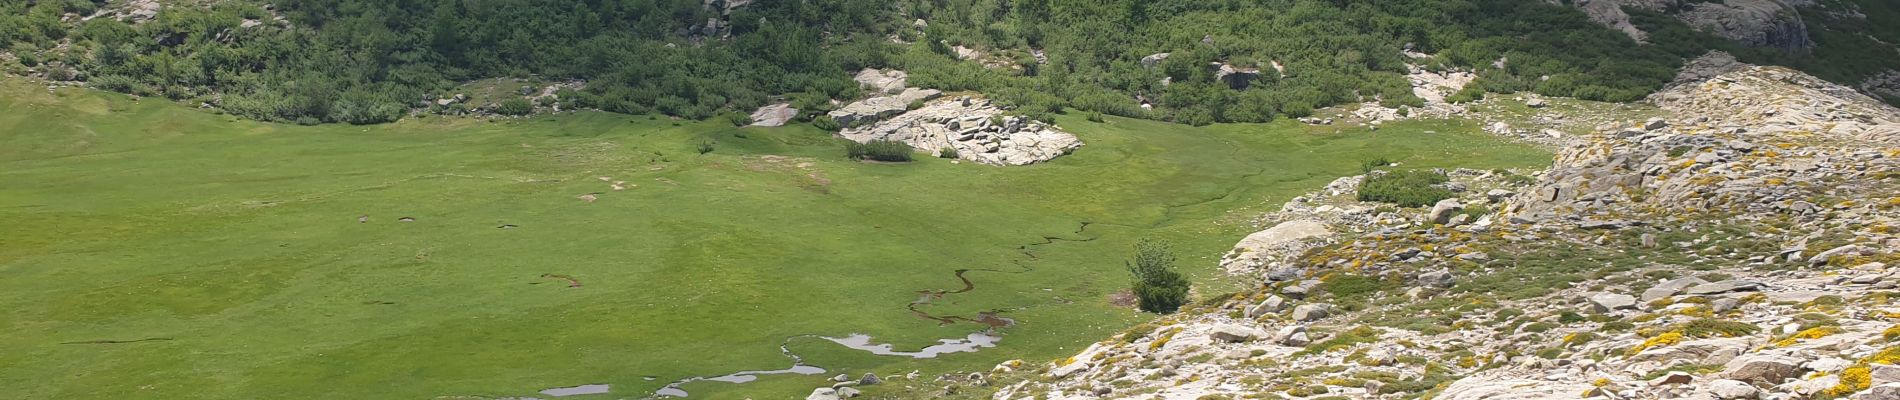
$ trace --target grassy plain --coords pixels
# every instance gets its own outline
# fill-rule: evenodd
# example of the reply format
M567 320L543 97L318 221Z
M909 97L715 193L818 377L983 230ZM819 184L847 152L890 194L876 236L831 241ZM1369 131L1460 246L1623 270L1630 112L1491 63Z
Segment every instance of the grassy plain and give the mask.
M603 113L579 113L515 120L421 117L379 126L296 126L246 121L165 102L76 89L57 90L10 78L0 83L0 333L0 392L21 399L424 399L442 396L523 397L550 387L612 383L610 398L640 397L678 378L787 367L781 344L836 374L977 371L1007 359L1053 360L1147 317L1109 304L1107 296L1127 283L1122 261L1141 236L1172 241L1203 296L1234 288L1213 265L1222 251L1253 229L1247 219L1381 156L1413 166L1522 167L1548 163L1548 153L1484 136L1472 122L1432 121L1392 124L1376 132L1280 123L1199 128L1114 117L1101 124L1065 116L1060 122L1088 143L1075 154L1044 165L1003 168L929 159L903 165L846 161L839 140L807 126L766 129ZM1004 270L969 274L976 290L947 296L923 308L933 314L968 316L995 309L1018 321L997 348L927 360L868 355L800 335L869 334L907 350L980 330L977 324L938 325L904 308L922 291L960 288L953 271L968 268ZM741 385L712 382L686 385L695 398L793 398L822 383L824 376L784 376ZM710 154L696 154L697 142L717 141Z

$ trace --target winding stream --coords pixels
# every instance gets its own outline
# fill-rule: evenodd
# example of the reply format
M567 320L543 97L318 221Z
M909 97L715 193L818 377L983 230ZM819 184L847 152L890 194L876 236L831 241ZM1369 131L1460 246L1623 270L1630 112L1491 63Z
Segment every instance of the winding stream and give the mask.
M953 272L962 287L951 290L919 290L920 298L905 305L913 315L945 325L960 323L971 323L985 326L982 330L957 338L939 339L938 344L927 346L917 351L899 351L890 343L875 344L871 335L859 333L841 337L802 335L786 338L779 347L782 354L792 360L792 365L786 369L741 371L717 376L694 376L674 381L653 392L647 399L686 397L691 395L681 387L688 383L708 381L742 384L758 380L761 376L790 374L799 375L815 375L829 372L824 368L806 364L803 359L788 348L791 341L804 338L822 339L845 347L877 355L926 359L935 358L945 354L975 352L985 348L993 348L1003 339L995 330L1015 325L1017 321L1000 315L1007 310L995 310L979 312L974 316L938 315L929 313L921 308L950 295L967 293L975 290L976 286L967 274L971 272L989 272L1009 274L1027 273L1035 270L1028 263L1039 259L1033 251L1035 247L1068 241L1075 242L1094 241L1096 237L1071 238L1043 236L1041 241L1022 245L1016 248L1027 260L1014 260L1016 270L988 269L959 269ZM607 393L609 384L593 384L543 390L542 394L555 397ZM1074 234L1083 235L1092 222L1082 221Z

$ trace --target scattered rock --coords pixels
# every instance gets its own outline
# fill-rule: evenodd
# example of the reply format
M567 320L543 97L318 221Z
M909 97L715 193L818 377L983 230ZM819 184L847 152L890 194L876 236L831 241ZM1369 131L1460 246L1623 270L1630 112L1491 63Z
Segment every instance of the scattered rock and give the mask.
M1214 339L1222 341L1234 343L1247 342L1262 338L1265 334L1254 328L1230 324L1224 325L1216 326L1210 334Z
M1709 295L1747 291L1758 291L1762 289L1762 284L1754 282L1735 280L1728 280L1724 281L1697 285L1687 288L1684 293L1692 295Z
M837 389L830 388L815 388L812 393L807 396L804 400L841 400L841 396L839 394Z
M1455 285L1455 277L1449 270L1440 270L1421 274L1418 278L1418 284L1423 286L1443 288L1449 288ZM1483 253L1473 253L1477 255Z
M1662 129L1668 126L1667 121L1662 118L1651 118L1643 122L1642 129L1650 131L1654 131Z
M1297 347L1303 347L1310 343L1311 341L1306 331L1308 329L1303 325L1291 325L1282 328L1274 335L1274 341L1282 346Z
M1428 218L1431 223L1438 224L1443 224L1448 223L1452 215L1462 211L1464 207L1461 201L1455 198L1448 198L1439 201L1433 206L1429 214Z
M1326 305L1322 304L1304 304L1294 308L1291 315L1294 320L1302 322L1307 322L1316 321L1324 318L1328 316L1330 308Z
M1262 300L1259 304L1248 308L1244 314L1247 318L1251 319L1280 312L1286 308L1287 304L1285 299L1276 295L1271 295L1266 299Z
M1889 383L1871 387L1870 389L1859 395L1854 399L1859 400L1900 400L1900 383Z
M1739 357L1727 363L1721 375L1726 378L1745 382L1774 385L1799 376L1802 371L1800 367L1801 361L1790 357L1764 354L1753 354Z
M1708 388L1709 392L1721 400L1730 400L1753 399L1759 397L1759 389L1747 383L1740 381L1728 379L1719 379L1709 383Z
M1694 380L1694 376L1684 372L1674 371L1650 381L1652 386L1677 385L1689 384Z
M1599 313L1608 313L1616 310L1631 309L1636 309L1636 298L1632 296L1622 294L1606 293L1602 293L1588 297L1588 301L1592 306L1592 311Z
M1697 277L1684 277L1665 282L1644 291L1639 299L1643 302L1648 302L1667 297L1673 296L1690 287L1706 284L1709 283Z

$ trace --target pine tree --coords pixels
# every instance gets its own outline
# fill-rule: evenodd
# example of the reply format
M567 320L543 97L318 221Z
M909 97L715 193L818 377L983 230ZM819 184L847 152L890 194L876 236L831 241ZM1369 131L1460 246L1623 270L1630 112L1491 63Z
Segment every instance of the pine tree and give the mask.
M1128 269L1134 277L1131 288L1138 301L1138 308L1144 311L1165 314L1174 312L1186 303L1191 282L1174 269L1175 257L1167 243L1144 239L1137 243L1135 259L1127 264Z

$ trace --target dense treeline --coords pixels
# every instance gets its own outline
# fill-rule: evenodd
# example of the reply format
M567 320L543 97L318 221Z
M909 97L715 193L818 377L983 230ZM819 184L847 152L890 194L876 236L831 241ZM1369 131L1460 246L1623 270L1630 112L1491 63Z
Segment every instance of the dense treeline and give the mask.
M894 50L879 37L833 32L873 32L889 13L886 1L838 0L763 3L734 9L729 17L697 0L500 0L466 1L297 0L274 2L291 27L270 25L271 11L251 2L225 1L210 7L166 7L152 21L136 24L101 17L82 22L62 21L62 14L88 15L105 2L86 0L30 3L24 0L0 0L0 37L27 67L73 66L69 72L99 88L130 93L212 101L231 112L255 118L285 121L371 123L391 121L462 81L488 77L537 75L550 79L589 80L587 93L563 93L569 107L592 107L627 113L659 112L696 118L708 117L723 109L745 109L764 104L768 94L808 93L824 99L856 95L850 72L882 65ZM707 28L707 20L732 20L727 26ZM72 46L52 52L63 42Z
M1614 101L1637 100L1669 79L1683 56L1716 45L1678 25L1651 28L1680 34L1687 45L1642 45L1591 22L1575 9L1528 0L943 0L762 0L727 9L723 0L279 0L271 10L254 1L223 1L209 7L167 7L146 23L81 17L104 7L105 0L0 0L0 40L22 65L107 90L208 102L247 117L280 121L374 123L394 120L465 81L505 76L587 80L586 90L560 92L561 106L706 118L727 110L747 111L781 95L810 115L830 109L830 100L860 96L851 74L862 68L892 67L910 70L913 85L953 90L980 90L1034 115L1069 109L1195 123L1269 120L1339 103L1377 100L1389 106L1420 105L1404 76L1408 63L1478 71L1482 89ZM974 48L1014 66L997 68L956 60L955 46ZM1212 62L1261 72L1245 86L1219 80ZM1156 65L1143 65L1143 56L1172 53ZM1399 48L1438 56L1413 60ZM506 111L517 114L524 105L515 101Z
M1296 0L1239 1L1171 0L1156 1L948 0L927 2L913 11L931 21L931 37L980 48L1003 49L1044 48L1050 64L1026 69L1032 80L987 77L961 65L913 69L913 74L932 84L1002 93L1025 87L1036 93L1005 96L1041 111L1065 106L1127 116L1144 114L1132 94L1153 100L1159 116L1180 122L1263 121L1279 115L1302 116L1317 107L1346 102L1379 100L1387 106L1420 105L1404 76L1407 63L1421 63L1433 68L1457 67L1479 71L1483 88L1499 92L1530 90L1549 95L1612 101L1636 100L1669 80L1681 57L1651 46L1640 46L1623 35L1594 24L1576 10L1535 1L1508 0L1328 1ZM1241 91L1217 81L1208 63L1216 62L1262 70L1261 78ZM1143 56L1165 52L1172 54L1161 65L1150 69L1138 63ZM1439 56L1428 60L1410 60L1396 51L1403 48ZM1276 62L1285 69L1284 76L1271 67Z

